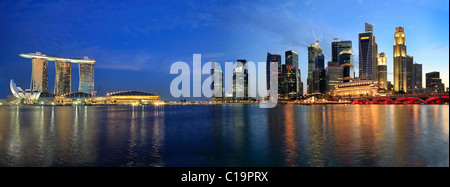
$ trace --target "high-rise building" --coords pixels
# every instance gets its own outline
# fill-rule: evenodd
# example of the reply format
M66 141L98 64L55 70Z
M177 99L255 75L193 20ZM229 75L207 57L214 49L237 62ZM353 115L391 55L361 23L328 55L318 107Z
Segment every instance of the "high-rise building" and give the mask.
M323 54L319 54L321 55L316 56L315 61L315 70L321 70L325 69L324 62L325 62L325 58Z
M293 91L294 93L295 91L295 99L300 93L301 95L300 86L301 81L300 74L300 70L298 64L298 52L297 52L293 50L290 50L285 52L285 63L286 65L290 65L290 67L287 67L287 70L292 71L290 72L295 74L292 75L294 77L294 81L295 81L293 86L289 91L290 98L294 97Z
M48 94L48 61L55 61L56 76L55 80L54 95L58 96L70 93L71 91L71 73L72 63L79 63L79 84L78 91L90 94L94 94L94 68L95 60L85 57L82 59L68 58L64 58L47 56L38 52L35 53L19 54L19 56L32 59L32 66L31 90L36 91L40 91Z
M381 85L381 87L387 90L387 62L386 58L385 53L380 53L378 54L377 71L377 79Z
M413 71L412 75L413 79L413 84L414 88L419 89L423 88L422 81L422 64L420 64L414 63L413 66Z
M213 91L212 100L213 101L223 101L224 96L225 97L224 93L223 82L223 72L221 67L220 64L214 61L212 61L211 64L211 78L212 76L211 90Z
M338 38L334 38L331 45L332 57L332 62L338 62L339 54L338 48L339 40Z
M375 41L375 37L373 35L373 26L367 23L365 23L365 32L361 33L359 33L359 78L362 80L375 80L376 78L376 61L377 45Z
M32 72L30 89L33 91L48 92L48 60L43 58L33 58L32 61Z
M319 42L317 39L315 44L313 44L309 45L308 50L308 69L307 88L307 93L310 94L315 92L315 87L314 72L316 68L316 57L322 55L322 50L320 46L319 47Z
M321 93L325 94L327 89L326 80L326 70L324 69L316 69L314 72L313 76L314 80L314 89L315 87L314 93Z
M266 83L268 91L270 88L270 64L272 63L276 63L278 68L278 72L273 72L277 74L272 75L278 77L278 94L280 94L282 85L281 86L282 80L281 82L282 74L281 55L276 54L272 54L268 52L267 54L266 63L266 73L267 79L266 77L267 83Z
M349 82L354 80L355 76L354 65L353 58L353 54L351 49L347 49L340 52L339 59L339 64L342 68L343 66L343 82Z
M246 60L238 60L236 61L242 63L242 66L238 66L238 67L234 69L233 80L233 100L236 101L246 101L249 99L248 96L248 70L245 68L244 68L247 62ZM238 74L241 74L241 72L243 76L238 76Z
M56 69L56 75L54 93L56 96L60 96L71 92L71 71L72 65L71 67L71 62L67 61L55 61Z
M397 27L396 30L394 40L393 55L394 53L394 91L398 92L403 91L403 92L407 92L407 63L405 39L404 27Z
M406 71L407 77L407 89L408 91L414 88L414 84L413 80L414 82L413 75L413 65L414 63L413 56L407 55L406 58L406 63L407 71L406 69L407 73Z
M326 91L329 95L330 94L334 91L336 86L342 83L343 83L343 67L338 65L337 63L329 63L329 64L326 69L326 81L327 87Z
M426 88L431 90L433 92L444 92L445 86L440 78L440 73L435 71L435 72L426 73Z
M92 63L79 63L79 87L78 91L81 92L90 94L94 94L94 64ZM88 57L84 58L87 59L87 58Z

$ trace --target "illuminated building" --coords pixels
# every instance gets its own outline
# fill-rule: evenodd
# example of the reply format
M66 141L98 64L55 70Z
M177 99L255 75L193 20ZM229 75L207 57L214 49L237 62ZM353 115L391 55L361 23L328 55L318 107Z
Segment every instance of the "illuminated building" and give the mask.
M99 100L104 99L106 99L107 103L110 103L122 105L141 105L154 104L159 105L157 104L162 104L162 101L160 101L160 96L149 93L137 91L123 91L119 92L107 93L106 97L104 98L100 97L98 98Z
M359 78L362 80L376 80L376 67L377 45L375 41L375 36L373 36L373 26L367 23L365 23L365 28L366 26L365 32L359 34Z
M79 87L78 91L81 92L86 93L93 94L94 90L94 64L86 63L79 63Z
M387 62L386 58L385 53L379 53L378 57L377 68L377 79L379 82L382 88L386 89L387 91Z
M352 49L352 42L348 40L346 41L339 41L339 39L338 38L334 38L332 42L332 62L336 62L340 65L344 64L344 62L340 62L340 55L341 55L343 51L350 51L353 56Z
M334 96L341 97L345 97L372 96L376 96L380 95L379 92L381 89L380 84L379 86L378 81L364 80L360 80L358 81L350 82L339 84L336 88L333 93Z
M289 74L288 78L289 82L288 91L289 98L295 98L300 94L303 92L300 89L301 80L300 76L300 72L298 64L298 52L297 52L293 50L290 50L285 52L285 63L287 66L286 68Z
M70 62L66 61L56 61L55 63L56 71L56 75L54 93L55 95L59 96L70 93L71 89L71 69L72 67Z
M223 101L224 96L223 79L223 72L219 63L212 61L211 64L211 71L212 83L212 87L211 89L213 90L212 101Z
M32 72L30 88L33 92L34 91L48 92L48 63L47 59L35 58L33 59L32 60Z
M32 103L38 99L39 99L41 92L38 90L32 90L28 89L24 91L22 88L16 86L16 85L12 79L10 82L10 89L12 93L15 97L19 99L23 99L28 103Z
M394 40L393 52L394 56L394 91L398 92L401 91L406 92L407 90L407 64L406 51L405 38L404 27L397 27L396 30Z
M245 66L247 62L246 60L238 60L236 61L242 63L242 66L235 68L233 74L233 100L236 101L246 101L249 99L248 96L248 70ZM238 74L242 74L244 76L239 76Z
M277 73L271 76L276 76L278 79L278 94L280 94L282 90L282 84L281 86L282 78L282 70L281 59L281 55L276 54L272 54L268 52L267 54L266 65L266 70L267 90L270 90L270 63L277 63L278 71Z
M445 86L440 78L440 73L435 71L435 72L426 73L426 88L431 90L433 92L444 92Z
M339 64L343 69L343 76L342 78L343 82L349 82L354 80L355 76L354 66L353 57L353 53L351 49L347 49L340 52L339 57Z
M94 92L94 68L95 60L86 58L81 59L52 57L36 52L37 53L19 54L19 56L32 59L33 67L32 77L31 82L31 90L38 90L44 92L48 92L48 61L55 61L55 66L56 72L54 93L57 97L71 92L71 73L72 63L79 63L79 87L78 91L91 94Z
M308 69L307 88L307 93L310 94L315 92L315 87L314 72L316 68L316 57L322 55L322 50L320 46L319 45L319 40L316 40L315 44L312 44L308 46Z

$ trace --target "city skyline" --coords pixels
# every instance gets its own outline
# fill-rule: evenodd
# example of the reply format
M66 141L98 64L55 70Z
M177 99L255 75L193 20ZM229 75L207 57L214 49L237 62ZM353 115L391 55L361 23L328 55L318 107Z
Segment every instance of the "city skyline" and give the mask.
M183 14L172 11L162 14L168 7L155 2L151 4L138 2L127 5L127 10L116 8L119 3L98 3L89 4L81 2L50 3L38 2L29 3L4 1L0 7L12 7L7 10L2 8L3 18L0 23L6 30L2 40L4 44L0 58L0 98L10 95L8 87L10 78L14 78L18 85L29 85L31 70L27 60L16 56L20 53L39 51L57 56L71 56L75 57L88 56L95 58L100 63L96 66L95 89L99 89L99 95L103 95L107 92L122 90L136 90L151 91L158 89L164 99L170 100L169 85L173 77L168 73L170 64L177 61L192 62L192 53L202 53L202 64L213 60L223 65L224 62L240 59L256 62L264 62L268 51L273 54L284 54L285 51L294 50L299 53L299 67L303 82L303 92L306 93L308 71L307 64L307 46L315 42L310 29L314 29L318 38L325 57L325 64L331 60L331 43L333 38L353 41L354 63L358 67L358 33L364 30L364 23L372 24L379 52L386 52L388 81L393 82L393 59L392 48L396 27L405 27L407 54L414 56L414 62L423 65L423 81L426 73L439 70L443 82L448 88L448 6L439 6L449 1L436 1L429 3L421 1L408 3L406 11L415 11L413 18L401 17L397 20L390 20L389 15L393 14L396 5L405 1L387 2L346 1L340 5L330 2L324 4L305 1L266 2L262 5L250 4L243 2L198 2L174 6L178 10L187 10L189 17L181 20ZM329 16L339 7L360 7L365 11L359 10L342 15L341 19L335 19ZM51 16L44 12L46 8L54 8L59 6L69 14L58 17L64 11L56 12ZM96 22L109 15L119 23L106 22L89 29ZM257 20L257 15L270 12L272 5L281 15L268 14ZM157 3L160 9L153 14L145 12L147 8ZM25 70L18 76L6 70L19 67ZM55 67L49 66L49 82L53 82ZM87 12L87 8L93 8L103 6L97 14ZM177 25L164 23L171 15L176 21ZM77 78L72 78L72 90L79 87ZM239 10L240 14L232 15L225 14L226 10ZM23 24L32 25L35 29L27 30L22 27ZM382 12L378 8L376 16L369 11L383 6ZM36 18L33 10L44 8ZM266 22L278 22L277 26L272 25L264 26ZM59 25L67 24L69 28L61 29ZM75 7L84 7L76 14ZM135 12L130 12L130 7L138 8ZM144 23L159 23L152 26ZM54 86L49 83L49 91ZM76 25L81 27L69 30ZM170 6L177 3L169 1ZM144 19L138 16L152 17ZM57 31L54 35L49 31ZM285 62L285 56L280 60ZM72 67L75 72L77 67Z

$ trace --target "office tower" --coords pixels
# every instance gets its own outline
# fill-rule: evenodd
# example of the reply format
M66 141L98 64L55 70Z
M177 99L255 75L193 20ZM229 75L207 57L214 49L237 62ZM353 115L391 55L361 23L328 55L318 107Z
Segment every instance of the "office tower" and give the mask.
M316 68L316 57L320 55L322 55L322 50L319 45L319 41L317 39L315 44L313 44L309 45L308 50L308 69L307 88L307 93L309 94L314 93L315 89L314 72Z
M413 66L413 71L412 75L413 79L413 84L414 88L422 89L420 88L424 87L422 85L422 64L420 64L414 63Z
M282 70L281 59L281 55L276 54L272 54L268 52L267 54L266 63L266 73L267 79L266 77L267 83L266 82L268 91L270 88L270 63L277 63L278 71L279 72L273 72L277 74L272 75L278 77L278 94L282 93L281 92L281 86Z
M343 82L349 82L353 80L354 80L355 76L354 66L353 57L353 53L351 49L347 49L342 51L341 51L339 55L339 64L342 68L343 66Z
M35 91L48 92L48 61L47 59L39 58L33 58L32 61L32 70L31 83L30 87L31 91Z
M375 37L373 35L373 26L369 24L366 23L365 28L366 26L366 28L365 32L361 33L359 33L359 78L362 80L375 80L376 78L376 59L377 45L375 41Z
M298 75L299 80L298 84L299 88L299 96L303 95L304 91L303 93L303 82L301 80L301 73L299 68L298 70L297 70L299 74Z
M224 96L223 79L223 72L221 67L220 64L214 61L212 61L211 64L211 71L212 85L211 90L213 91L212 100L213 101L223 101Z
M440 78L440 73L435 71L436 72L431 72L426 74L426 88L431 90L433 92L444 92L444 89L445 87Z
M380 53L378 54L377 71L377 79L379 82L382 88L386 89L387 91L387 62L386 58L385 53Z
M94 90L94 64L88 63L79 63L79 87L78 91L81 92L91 94L93 94Z
M246 60L238 60L236 61L242 63L242 66L238 67L234 69L233 80L233 99L236 101L246 101L249 99L248 96L248 72L247 68L244 68L247 62ZM241 72L243 76L238 76Z
M338 38L334 38L331 45L332 57L332 62L338 62L339 51L338 50L339 39Z
M406 67L407 71L406 73L407 75L407 89L409 92L409 90L414 88L413 71L413 64L414 64L413 60L413 56L407 55L406 58L406 63L407 69Z
M290 67L287 67L291 73L295 73L292 75L295 79L293 80L295 81L294 83L295 85L291 88L289 89L289 93L291 93L291 98L294 97L293 94L294 96L293 92L297 93L295 94L297 95L300 94L300 72L298 64L298 52L297 52L293 50L290 50L285 52L285 63L286 65L290 65ZM295 97L296 98L297 96L295 96Z
M315 69L313 72L314 90L313 90L316 94L317 92L321 93L325 93L326 91L326 71L324 68L324 64L325 58L323 54L319 54L315 59Z
M318 69L314 71L314 77L313 75L314 81L314 88L315 88L314 92L317 93L321 93L325 94L326 92L326 70L324 69Z
M54 93L56 96L60 96L71 92L71 62L67 61L55 61L56 70L55 87Z
M401 92L406 92L407 90L407 64L405 38L404 27L397 27L396 30L394 40L393 52L394 56L394 91L398 92L403 91Z
M329 65L326 69L326 81L327 87L326 91L329 95L330 94L335 90L335 87L343 82L343 70L344 68L340 66L339 67L337 63L329 63Z
M316 56L315 61L315 70L322 70L326 67L324 65L325 59L325 58L323 54L319 54L321 55Z

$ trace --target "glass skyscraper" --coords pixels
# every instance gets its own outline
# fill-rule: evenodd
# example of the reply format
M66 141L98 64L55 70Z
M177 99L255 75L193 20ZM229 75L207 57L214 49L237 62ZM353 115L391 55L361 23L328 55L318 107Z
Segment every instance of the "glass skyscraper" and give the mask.
M423 87L422 78L422 64L420 64L414 63L413 66L413 80L414 88L419 88L419 89Z
M308 50L308 69L307 88L307 93L310 94L315 92L315 87L314 72L316 68L316 57L320 55L322 55L322 50L320 46L319 47L319 42L317 39L315 44L313 44L309 45Z
M268 91L270 88L270 63L277 63L278 71L277 73L271 76L276 76L278 79L278 95L280 95L282 91L282 70L281 59L281 55L276 54L272 54L268 52L267 54L266 63L266 76L267 84L266 82L267 88Z
M376 78L376 63L377 49L377 45L375 41L375 37L373 35L373 26L367 23L365 23L365 28L366 28L364 33L359 33L359 78L362 80L375 80Z
M300 85L301 83L300 72L298 64L298 52L297 52L293 50L290 50L285 52L285 60L286 68L288 72L292 78L289 79L292 85L288 87L290 88L288 89L289 97L291 98L296 97L300 94L302 93L302 89Z

